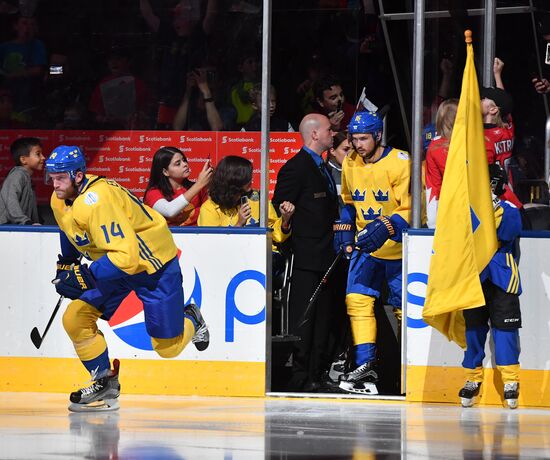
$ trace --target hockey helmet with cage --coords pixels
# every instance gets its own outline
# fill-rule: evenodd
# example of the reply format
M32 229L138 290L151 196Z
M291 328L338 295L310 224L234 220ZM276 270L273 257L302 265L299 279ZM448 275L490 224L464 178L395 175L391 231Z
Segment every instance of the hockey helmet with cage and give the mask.
M377 135L382 133L383 129L383 121L381 117L376 113L367 111L357 111L352 117L350 122L348 126L348 134L365 134L369 133L373 135Z
M71 179L74 180L77 172L78 171L86 172L86 161L83 153L78 146L70 146L62 145L55 148L45 163L46 173L55 173L68 172Z

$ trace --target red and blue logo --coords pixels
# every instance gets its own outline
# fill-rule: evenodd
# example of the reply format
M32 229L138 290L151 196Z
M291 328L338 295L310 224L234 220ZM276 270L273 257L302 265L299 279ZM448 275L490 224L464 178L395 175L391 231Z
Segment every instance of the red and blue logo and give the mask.
M133 290L122 302L111 318L108 322L115 334L123 341L132 347L142 350L153 351L150 337L146 330L145 321L135 322L132 321L135 317L141 314L143 310L143 304ZM194 285L192 293L185 301L185 305L192 302L200 308L202 303L202 289L199 277L196 268L194 271Z

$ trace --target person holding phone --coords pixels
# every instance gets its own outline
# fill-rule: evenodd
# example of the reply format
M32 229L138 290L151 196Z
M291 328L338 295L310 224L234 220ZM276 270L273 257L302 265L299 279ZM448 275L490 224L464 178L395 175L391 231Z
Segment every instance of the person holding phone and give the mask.
M210 161L206 161L195 183L189 179L191 172L187 158L177 147L163 147L155 153L152 163L149 181L145 192L144 203L153 208L166 218L169 225L174 226L195 226L197 222L201 205L208 199L207 189L213 175L213 170Z
M314 112L322 114L329 118L332 131L338 131L345 130L350 121L355 109L352 105L346 102L343 89L339 79L333 76L325 76L320 78L314 83L313 90L316 103L316 107L314 107Z
M223 226L234 227L255 226L259 225L260 209L259 204L260 196L258 191L252 189L252 163L248 160L239 156L230 155L223 158L217 166L211 182L209 191L210 197L201 207L198 222L198 226ZM292 216L295 208L293 204L288 201L283 201L279 206L280 217L278 217L273 205L269 202L268 226L273 229L273 243L283 243L290 234Z

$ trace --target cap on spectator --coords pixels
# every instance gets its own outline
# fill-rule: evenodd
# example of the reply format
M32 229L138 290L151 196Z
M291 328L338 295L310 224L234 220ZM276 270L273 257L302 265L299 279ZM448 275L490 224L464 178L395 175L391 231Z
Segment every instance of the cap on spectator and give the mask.
M500 109L502 115L504 116L511 113L513 110L513 101L511 96L505 91L499 88L485 87L480 88L480 98L493 100Z

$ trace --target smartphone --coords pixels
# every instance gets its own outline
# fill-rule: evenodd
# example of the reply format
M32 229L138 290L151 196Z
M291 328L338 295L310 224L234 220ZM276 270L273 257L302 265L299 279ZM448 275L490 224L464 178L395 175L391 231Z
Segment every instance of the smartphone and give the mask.
M341 100L339 100L337 104L336 110L337 112L342 110L343 105L343 101Z
M240 200L241 204L241 206L243 206L247 204L248 202L248 197L246 196L242 196Z
M545 59L545 64L550 65L550 42L548 43L547 43Z
M52 75L62 75L63 73L63 66L59 65L53 65L49 67L49 74Z

